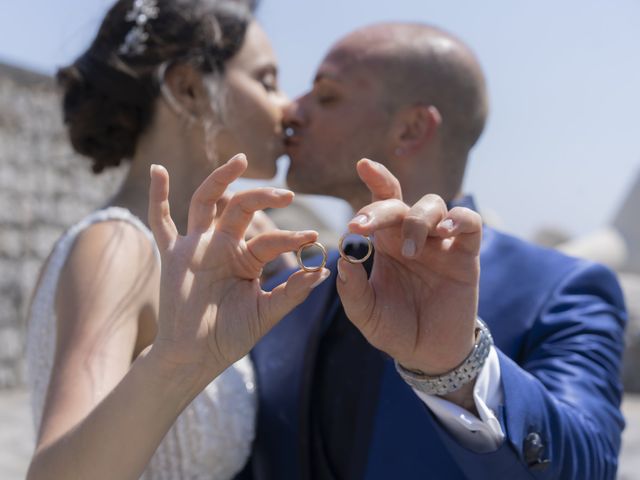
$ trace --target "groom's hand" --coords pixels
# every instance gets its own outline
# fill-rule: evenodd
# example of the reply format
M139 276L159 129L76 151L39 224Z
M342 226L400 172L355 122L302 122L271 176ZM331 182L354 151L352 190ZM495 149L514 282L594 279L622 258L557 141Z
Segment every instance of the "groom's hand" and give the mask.
M472 210L458 207L448 210L444 201L436 195L427 195L410 207L403 202L399 181L383 166L369 160L361 160L357 166L360 177L372 192L373 202L360 210L349 224L349 230L357 234L374 236L375 254L373 268L369 280L362 265L354 265L340 258L337 287L347 316L356 325L371 344L393 357L404 367L431 375L439 375L454 369L469 355L474 344L480 272L479 257L482 229L481 217Z

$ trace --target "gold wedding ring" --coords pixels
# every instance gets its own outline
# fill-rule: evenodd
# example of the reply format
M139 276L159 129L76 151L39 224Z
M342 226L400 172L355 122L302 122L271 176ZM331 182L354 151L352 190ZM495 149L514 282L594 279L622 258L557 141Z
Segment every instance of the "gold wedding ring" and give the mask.
M322 270L325 266L327 261L327 252L325 248L321 243L317 242L310 242L300 247L297 252L297 262L301 269L307 272L314 272ZM314 246L319 248L321 250L323 258L321 264L315 267L309 267L304 264L302 258L302 252L307 248L314 247Z
M358 234L346 233L340 237L339 242L338 248L340 256L348 262L354 264L364 263L371 255L373 251L373 245L370 237L366 236L360 236L367 241L368 246L368 250L366 254L363 258L358 259L352 256L348 255L344 252L343 245L344 241L348 235L356 235Z

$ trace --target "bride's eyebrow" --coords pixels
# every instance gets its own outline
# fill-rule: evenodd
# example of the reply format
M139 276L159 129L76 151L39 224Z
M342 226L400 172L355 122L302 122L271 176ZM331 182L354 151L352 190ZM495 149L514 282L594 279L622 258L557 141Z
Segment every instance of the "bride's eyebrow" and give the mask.
M275 75L277 76L279 72L278 71L278 66L274 63L270 62L266 62L262 64L261 64L256 67L254 71L258 72L262 74L266 73L270 73Z

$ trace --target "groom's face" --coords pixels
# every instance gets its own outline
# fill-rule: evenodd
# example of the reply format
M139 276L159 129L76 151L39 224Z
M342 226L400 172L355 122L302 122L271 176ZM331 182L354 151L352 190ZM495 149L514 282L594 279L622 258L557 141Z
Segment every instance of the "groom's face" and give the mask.
M318 69L312 89L292 103L286 112L284 121L289 130L287 149L291 162L287 178L289 187L298 192L330 195L342 198L353 204L368 197L368 193L356 174L355 163L364 156L384 163L389 135L390 115L384 105L383 84L359 58L357 49L344 42L331 50Z

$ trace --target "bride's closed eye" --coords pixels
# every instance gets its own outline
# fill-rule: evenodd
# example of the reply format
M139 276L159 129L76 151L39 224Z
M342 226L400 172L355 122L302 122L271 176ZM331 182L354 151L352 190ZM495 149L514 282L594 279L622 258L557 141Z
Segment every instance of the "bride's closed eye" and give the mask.
M269 69L269 70L258 73L257 79L261 84L267 92L276 92L279 88L278 83L278 79L277 74L275 70Z

